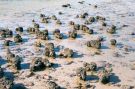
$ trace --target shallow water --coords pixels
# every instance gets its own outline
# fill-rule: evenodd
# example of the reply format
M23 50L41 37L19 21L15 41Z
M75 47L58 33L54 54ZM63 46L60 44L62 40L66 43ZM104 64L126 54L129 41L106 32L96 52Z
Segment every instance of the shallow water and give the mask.
M51 8L55 8L57 6L61 5L65 3L70 2L74 3L75 1L73 0L0 0L0 16L3 15L5 15L15 13L30 11L38 10L46 7L46 8L50 9ZM106 0L85 0L86 2L91 3L96 3L103 2ZM107 0L107 2L109 2L112 0ZM80 1L81 0L76 0L76 1Z

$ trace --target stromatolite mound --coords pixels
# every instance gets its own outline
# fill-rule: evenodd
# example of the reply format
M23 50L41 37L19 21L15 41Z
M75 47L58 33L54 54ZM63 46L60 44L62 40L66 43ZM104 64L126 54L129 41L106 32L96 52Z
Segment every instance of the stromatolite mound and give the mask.
M80 30L81 30L86 33L91 34L93 34L94 33L93 29L91 29L85 25L80 25Z
M7 49L6 52L6 57L8 62L12 62L12 58L16 57L15 56L15 54L14 54L9 50L11 49Z
M39 71L44 70L44 69L52 66L52 62L51 64L48 59L40 58L42 57L35 57L32 61L30 65L30 71Z
M55 38L62 39L63 37L63 35L61 34L59 29L55 29L53 33L53 36L54 34Z
M58 18L56 21L56 24L61 25L62 23Z
M2 78L4 74L4 72L2 68L1 67L0 65L0 78Z
M80 25L78 24L74 24L73 27L74 30L80 30Z
M33 71L39 71L44 69L45 67L44 63L42 62L42 58L40 57L34 57L36 58L32 59L32 61L30 65L30 70Z
M71 31L68 32L68 37L71 38L75 39L77 36L77 31L75 30Z
M117 41L115 39L111 39L110 41L111 45L116 45Z
M74 53L72 49L66 48L65 49L61 51L59 56L62 57L68 58L66 57L70 58L73 57Z
M39 28L29 27L27 28L27 32L31 34L35 34L39 32L40 31Z
M10 42L12 41L9 40L5 40L4 42L4 46L10 46Z
M73 26L74 24L75 26L75 22L71 21L70 20L69 25Z
M21 68L21 62L22 58L17 55L13 54L9 49L7 49L7 53L6 54L8 55L6 55L8 63L10 63L11 66L16 70L20 70Z
M17 27L15 30L18 32L23 32L23 27Z
M45 16L45 14L40 14L40 18L46 17Z
M88 15L87 11L86 13L83 13L79 15L79 18L85 19Z
M122 89L134 89L134 87L129 85L123 85L119 88Z
M42 18L41 19L41 23L49 23L48 19L44 17Z
M86 70L82 67L78 68L76 71L76 75L82 80L86 80L86 74L87 76Z
M87 41L86 45L87 43L87 47L91 47L99 49L100 47L101 49L101 42L98 40L90 40L92 41Z
M58 84L53 81L49 81L51 80L47 81L46 80L46 85L47 89L61 89L59 85L58 87Z
M114 34L116 31L116 26L112 25L112 27L107 29L107 32L111 34Z
M34 23L34 28L39 28L41 26L37 23Z
M102 84L106 84L110 82L110 77L111 73L106 70L102 69L104 70L100 70L99 73L99 80Z
M54 43L46 43L45 46L47 48L50 50L54 50Z
M45 46L45 54L43 54L47 57L50 57L55 58L56 56L54 49L54 44L52 43L46 43Z
M91 24L94 22L95 22L95 17L91 17L85 21L84 24L88 24L86 25Z
M13 59L12 57L12 62L11 63L12 67L16 70L20 70L21 68L21 59L17 54Z
M18 34L16 34L15 38L14 36L14 41L17 43L19 43L23 41L21 36Z
M97 67L97 64L95 62L87 63L85 62L83 65L87 72L88 71L96 71Z
M0 28L0 36L4 38L11 37L13 36L13 32L11 30L4 28Z
M42 42L36 41L35 40L34 46L37 47L41 47L42 46L41 43Z
M53 20L57 20L57 18L54 14L51 18Z
M11 80L7 78L3 77L4 78L0 78L0 89L12 89L13 85L14 85L12 80Z
M105 17L99 16L94 17L97 19L95 20L100 20L105 21L107 19Z
M48 34L48 30L46 30L42 31L37 32L37 34L36 35L38 39L44 40L48 40L49 39Z

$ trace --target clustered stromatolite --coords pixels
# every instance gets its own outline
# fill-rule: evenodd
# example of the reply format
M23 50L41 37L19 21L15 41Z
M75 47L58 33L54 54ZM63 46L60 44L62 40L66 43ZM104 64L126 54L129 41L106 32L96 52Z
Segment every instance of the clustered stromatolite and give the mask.
M15 30L18 32L23 32L23 27L17 27Z
M14 41L17 43L19 43L23 41L21 35L17 34L16 35L14 38Z
M56 56L54 49L54 44L52 43L46 43L45 46L45 51L44 55L47 57L50 57L55 58Z
M32 59L32 61L30 65L30 70L31 72L36 71L40 71L46 68L48 68L52 66L52 62L51 64L48 59L39 57L34 57L36 58Z
M110 73L106 70L101 70L99 74L99 80L102 84L106 84L110 82Z
M111 39L110 41L111 45L116 45L117 41L115 39Z
M68 58L66 57L70 58L73 57L74 53L72 49L66 48L60 52L59 56L62 57Z
M114 34L116 31L116 26L112 25L112 27L107 29L107 32L111 34Z
M84 67L86 71L96 71L97 67L97 64L94 62L89 63L85 62L83 65L83 67Z
M80 85L81 84L86 81L87 79L88 73L90 72L93 73L89 76L97 76L100 83L105 84L109 83L110 81L110 80L112 69L111 70L110 64L108 64L109 66L105 65L107 66L100 68L102 69L97 70L97 64L94 62L89 63L85 62L83 65L83 67L80 67L76 69L76 75L79 79L78 82L80 83L79 85L77 84L78 87L80 87ZM83 82L81 82L82 80Z
M61 89L60 85L59 87L58 84L53 81L49 80L50 81L46 81L46 88L49 89Z
M13 32L7 28L0 28L0 36L4 38L11 37L13 36Z
M5 40L4 42L4 46L10 46L10 42L12 41L9 40Z
M4 78L0 78L0 89L12 89L13 85L14 85L12 80L11 80L7 78L3 77Z
M101 42L98 40L89 40L91 41L87 41L86 45L87 43L87 47L91 47L99 49L100 47L101 49Z
M45 14L40 14L40 21L35 21L33 18L32 23L33 25L27 28L27 33L29 33L30 37L36 38L36 39L40 40L40 42L36 41L35 40L34 46L39 47L40 47L41 51L44 46L44 51L43 57L45 58L40 57L38 57L42 55L39 55L33 58L31 63L30 64L30 72L32 73L36 71L44 70L44 69L52 67L53 63L50 62L49 59L54 58L56 58L57 50L55 54L55 47L54 43L49 43L50 41L48 43L50 33L49 32L50 29L46 29L47 26L43 29L45 30L41 29L44 27L41 25L46 24L46 26L48 22L49 25L53 21L56 23L54 24L59 26L57 27L60 27L59 25L63 25L61 27L63 27L65 23L66 24L63 20L58 18L59 16L54 15L50 16L46 16ZM71 38L75 39L79 33L86 33L95 35L96 31L99 29L94 30L94 27L91 27L90 24L93 24L100 21L103 28L99 28L101 32L101 30L109 25L104 21L107 19L101 16L89 16L88 12L84 12L86 13L77 14L75 19L83 20L81 21L84 23L80 23L82 24L72 21L70 21L69 24L71 28L67 35L68 35L69 38ZM76 76L79 77L80 80L85 81L87 80L88 71L92 73L98 77L100 82L104 84L105 84L109 83L110 79L111 72L107 70L104 68L103 70L97 69L97 64L94 62L89 63L85 62L83 65L83 67L79 67L75 72L76 72ZM19 70L21 69L21 57L13 53L8 49L6 54L7 58L7 61L14 69ZM2 77L4 73L3 70L0 66L0 89L9 89L13 82L7 81L7 79ZM103 37L99 37L98 39L94 40L87 41L86 45L88 46L86 47L94 47L92 48L100 49L101 47L101 42L104 40ZM67 58L71 58L74 56L74 52L72 49L68 48L63 48L60 52L59 57ZM14 37L14 41L17 43L23 42L22 36L23 37L24 28L20 26L15 29L17 33ZM11 30L3 28L0 28L0 36L3 38L13 37L13 33ZM53 28L54 29L53 34L55 38L62 39L64 38L65 34L63 36L63 31L62 33L60 29L64 29L62 28L58 28L59 29ZM47 86L45 88L47 87L47 89L60 89L60 88L56 82L48 80L46 83ZM113 25L106 30L106 31L111 34L114 34L116 31L116 26ZM7 39L4 39L4 44L5 46L9 46L11 41ZM116 45L117 43L118 42L114 39L111 39L110 42L111 45ZM62 5L62 7L67 7L71 8L71 5L69 4L64 4L66 5ZM60 12L57 14L61 15L64 13ZM97 8L97 5L94 5L95 8ZM42 45L41 42L43 43L45 42L46 43ZM99 75L97 76L97 74L99 71ZM54 42L58 43L55 41L54 41ZM103 33L98 33L101 34ZM80 34L83 35L85 34ZM43 41L46 40L48 41ZM83 88L78 88L81 89Z
M9 62L11 66L16 70L20 70L21 68L21 57L18 57L20 56L13 54L8 48L6 54L7 54L7 58L8 64Z
M2 68L1 67L0 65L0 78L2 78L4 74L4 72Z
M76 75L82 80L86 80L86 76L87 76L86 70L82 67L78 68L76 71Z
M37 32L37 33L36 35L38 39L44 40L48 40L49 39L48 34L48 30L45 30Z
M75 30L71 31L68 32L69 36L68 34L69 38L74 38L74 40L77 36L77 31Z
M0 67L0 89L11 89L13 86L13 81L8 78L5 77L4 74L3 68Z
M63 35L61 34L59 29L55 29L53 33L53 36L54 34L55 38L62 39L63 37Z

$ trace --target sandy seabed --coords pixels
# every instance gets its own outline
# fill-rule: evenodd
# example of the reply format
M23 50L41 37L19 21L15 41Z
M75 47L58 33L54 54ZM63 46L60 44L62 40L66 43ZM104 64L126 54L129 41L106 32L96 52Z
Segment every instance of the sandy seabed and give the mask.
M92 83L90 79L86 82L90 82L90 85L95 85L94 89L121 89L118 85L126 85L135 86L135 70L132 70L130 66L135 65L135 35L131 35L131 33L135 33L135 0L87 0L82 4L77 2L81 0L39 0L40 1L34 0L10 0L12 1L6 0L0 0L0 27L7 27L15 33L16 35L15 28L21 25L25 30L21 37L26 41L23 44L15 45L9 47L12 52L22 57L23 61L21 65L22 67L19 73L19 76L14 79L14 83L21 83L25 85L29 89L47 89L44 87L42 87L44 79L40 78L38 79L34 76L47 76L45 77L51 76L55 81L59 85L67 89L74 89L75 84L74 83L74 77L71 76L75 74L75 69L82 66L84 62L97 62L98 67L103 66L107 63L112 64L113 71L113 75L111 78L111 85L104 85L100 83ZM40 48L41 52L37 53L34 48L33 45L36 39L33 35L28 35L26 31L27 27L32 26L32 19L33 19L40 24L40 30L48 29L51 39L47 42L53 42L56 48L61 47L73 49L75 53L76 53L74 57L70 59L63 58L49 59L53 62L57 64L54 70L47 71L47 70L36 72L35 75L29 78L25 77L25 73L29 72L29 64L31 61L32 57L43 56L44 47ZM106 18L106 22L108 26L114 25L118 28L115 34L109 34L106 32L106 28L102 27L101 23L94 23L86 26L94 30L94 34L91 35L80 32L78 36L75 40L71 40L66 37L66 35L72 28L68 25L69 21L73 21L78 24L83 24L85 20L78 18L80 19L75 18L77 14L81 14L87 12L89 15L89 17L94 16L102 16ZM88 40L96 39L100 36L106 40L102 42L101 53L100 55L95 55L93 49L88 49L85 44ZM11 76L12 74L10 69L6 68L7 63L6 62L6 56L5 49L3 46L4 39L0 39L0 64L4 69L6 76ZM63 25L57 25L53 22L46 24L40 23L39 16L42 13L48 16L56 15L56 17L62 21ZM59 29L65 36L65 38L61 40L55 40L51 32L55 29ZM110 43L110 39L116 39L117 43L116 47L111 47ZM62 5L67 3L71 4L71 8L63 8ZM114 57L115 52L121 56L117 57ZM127 53L124 49L129 48L129 50ZM63 14L59 16L58 12L62 12ZM73 61L73 63L69 64L66 62ZM59 54L59 51L57 49L56 54ZM94 5L97 5L97 8L94 8ZM6 38L12 40L14 38ZM103 31L98 29L103 28Z

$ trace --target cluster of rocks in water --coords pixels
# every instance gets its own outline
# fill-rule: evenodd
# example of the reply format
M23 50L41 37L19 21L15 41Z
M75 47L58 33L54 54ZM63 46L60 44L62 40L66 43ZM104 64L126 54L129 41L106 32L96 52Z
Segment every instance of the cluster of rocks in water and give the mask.
M87 73L91 72L91 75L90 76L97 76L98 77L98 81L103 84L108 84L110 82L110 78L112 73L112 68L107 66L102 68L99 70L97 64L94 62L89 63L85 62L84 61L83 67L80 67L76 69L76 75L79 79L78 81L77 79L77 84L76 89L87 89L87 84L83 82L89 81L87 80L87 76L88 76L90 75Z
M78 33L77 34L78 30L81 30L86 33L90 34L94 34L94 30L89 28L86 23L87 22L92 23L96 21L102 21L102 26L103 25L104 26L106 26L106 23L104 22L103 21L107 20L105 18L100 16L95 16L97 17L91 17L83 24L75 24L75 22L71 21L69 22L69 26L70 24L73 28L73 30L68 32L68 37L71 38L75 39L76 38ZM40 31L40 25L33 20L33 27L29 27L27 28L27 32L31 34L36 34L37 39L45 40L49 40L49 33L47 29ZM5 38L10 37L14 36L13 35L13 31L9 30L10 29L0 28L0 33L1 37ZM92 41L88 41L87 44L88 47L99 48L97 49L101 48L101 42L97 40L90 40ZM63 38L63 34L61 33L59 29L55 29L53 32L54 37L58 39L62 39ZM16 34L14 37L14 42L18 43L23 42L23 39L20 34ZM46 17L43 13L42 15L41 13L40 18L48 20L47 19L57 20L59 23L59 21L55 15L54 15L51 17ZM116 32L116 26L112 25L110 29L109 27L107 30L108 33L113 34ZM84 14L79 16L79 15L76 16L79 18L87 18L89 16L88 13L84 13ZM16 30L16 32L22 32L24 31L23 27L18 27L14 30ZM12 41L9 40L5 40L4 43L5 46L10 46L10 42ZM115 39L111 39L110 41L111 45L116 45L116 41Z
M89 25L95 22L100 21L102 22L102 26L106 27L107 25L108 24L104 21L107 19L101 16L91 17L90 18L88 13L82 13L84 14L77 15L76 18L78 18L85 19L85 20L84 24L76 24L75 22L71 21L70 20L69 25L74 29L68 32L68 37L73 39L77 38L78 32L80 30L85 33L90 34L94 34L94 30L89 28L88 25ZM76 76L79 77L80 80L86 81L88 71L93 72L94 72L97 74L94 76L98 76L99 80L102 84L106 84L109 83L110 79L111 71L104 68L101 70L97 70L97 64L93 62L89 63L85 63L84 62L83 67L78 68L76 71ZM30 71L33 72L40 71L53 66L53 63L50 62L48 58L55 58L56 56L54 43L47 43L45 44L44 55L47 58L37 57L33 58L31 63L30 64ZM40 25L33 20L32 19L33 25L33 27L29 27L27 28L27 32L30 34L35 34L37 39L45 40L49 40L49 31L46 29L41 31L40 29ZM8 48L6 55L7 53L7 62L16 70L20 70L21 68L21 57L18 57L20 56L13 54ZM12 88L13 82L5 78L3 78L4 73L2 68L0 66L0 89L10 89L11 86ZM56 25L57 24L61 25L62 23L55 15L48 17L43 14L41 14L40 17L40 22L48 24L50 19L56 21ZM87 47L91 47L93 48L100 49L102 45L101 42L104 39L100 38L96 39L98 40L91 40L86 42ZM72 58L74 54L74 50L68 48L64 48L64 49L60 51L59 57L68 58ZM3 38L13 37L13 31L4 28L0 28L0 36ZM53 81L47 81L46 84L48 88L49 89L61 89L60 86ZM55 29L53 32L54 37L58 39L63 39L63 35L59 29ZM14 42L18 43L23 42L23 39L19 33L14 36ZM113 34L116 32L116 26L113 25L105 31L108 33ZM16 30L16 32L20 32L23 33L24 31L23 27L18 27L14 30ZM111 45L115 46L117 43L116 39L111 39L110 42ZM5 40L4 43L5 46L10 46L10 42L13 42L9 40ZM36 42L33 44L37 47L41 47L42 46L41 42ZM65 8L68 7L72 8L70 4L66 4L61 6ZM82 88L81 88L80 83L77 88L78 89L84 89ZM62 12L58 13L61 14L62 14ZM98 72L98 74L96 73Z

